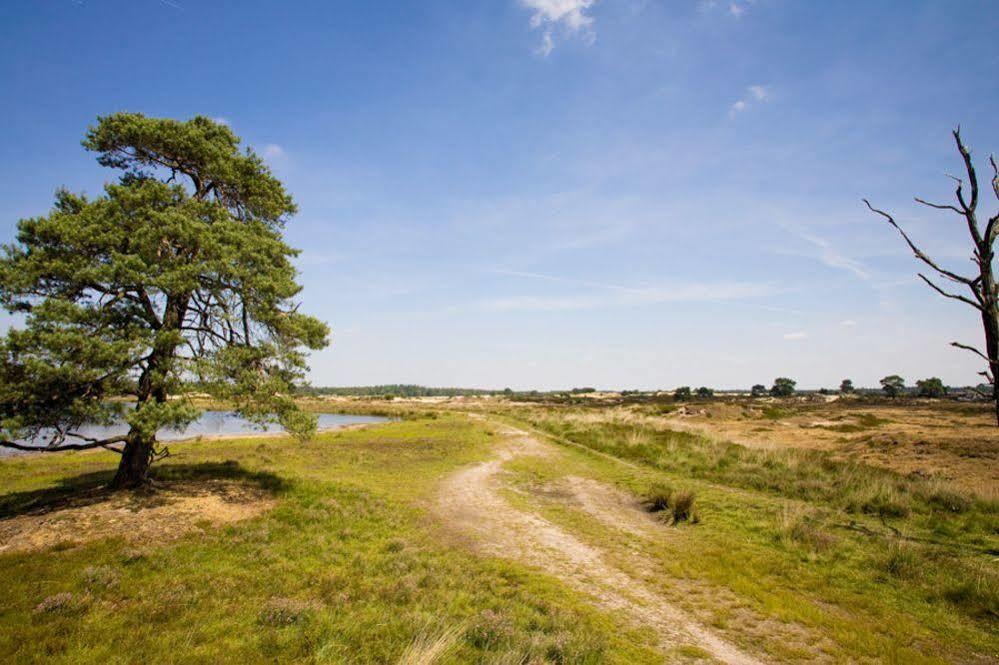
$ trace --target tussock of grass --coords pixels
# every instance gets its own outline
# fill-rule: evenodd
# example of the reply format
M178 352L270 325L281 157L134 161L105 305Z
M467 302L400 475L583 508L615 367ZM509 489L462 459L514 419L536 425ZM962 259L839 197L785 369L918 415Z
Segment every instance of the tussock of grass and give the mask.
M836 537L814 524L814 511L800 504L785 504L778 516L777 534L778 540L786 545L792 543L804 546L816 552L825 552L833 548L837 541Z
M462 628L458 626L452 626L434 634L430 632L421 632L404 651L398 661L398 665L434 665L443 661L455 652L462 635Z
M662 483L656 483L651 486L646 495L646 499L645 504L649 512L656 513L664 511L668 509L670 500L673 494L673 489L669 486Z
M662 483L656 483L651 486L646 495L645 500L646 507L649 512L667 514L673 524L687 521L698 522L699 520L694 510L694 504L695 496L693 492L688 490L675 490L669 486Z

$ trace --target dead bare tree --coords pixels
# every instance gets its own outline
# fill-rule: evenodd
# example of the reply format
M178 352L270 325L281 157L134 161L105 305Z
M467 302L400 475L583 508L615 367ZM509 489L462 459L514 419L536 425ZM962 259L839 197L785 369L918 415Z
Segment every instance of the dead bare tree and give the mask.
M915 202L935 209L952 212L965 219L973 244L972 260L979 274L973 277L968 277L943 268L916 245L890 214L875 208L864 198L864 202L870 210L884 218L896 229L917 258L941 277L970 291L971 297L946 290L920 272L919 277L942 296L962 302L978 310L982 320L985 337L985 353L973 346L952 341L952 346L974 353L987 363L986 370L981 372L991 387L991 392L983 395L993 401L997 424L999 426L999 386L996 381L999 364L999 296L993 268L994 244L999 231L999 212L989 218L983 231L979 224L976 211L979 201L979 183L970 152L963 142L959 127L952 132L966 172L970 198L966 198L964 179L947 175L957 183L956 192L957 205L932 203L917 197ZM999 200L999 169L994 154L989 160L993 171L992 190Z

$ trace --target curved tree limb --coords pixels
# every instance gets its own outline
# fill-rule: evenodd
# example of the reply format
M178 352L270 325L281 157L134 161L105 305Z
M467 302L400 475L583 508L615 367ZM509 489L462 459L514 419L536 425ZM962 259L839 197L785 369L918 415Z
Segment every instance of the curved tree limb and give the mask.
M85 440L81 443L63 443L57 446L34 446L22 444L12 441L0 439L0 447L33 452L54 452L72 450L85 450L99 448L104 448L121 454L121 450L111 447L111 444L118 443L125 443L127 439L126 434L99 440L83 437L79 437Z
M961 301L982 311L983 305L959 294L955 294L945 291L920 272L918 276L928 285L939 294L945 297ZM976 297L978 297L977 291L975 293Z
M947 204L937 204L930 202L918 197L914 197L914 200L919 203L928 207L941 210L949 210L954 212L963 216L964 212L953 205Z
M867 199L863 199L863 201L871 211L885 218L899 233L913 252L916 257L920 260L943 276L954 281L973 287L975 281L974 279L962 276L942 268L926 255L910 238L889 213L873 207Z
M951 346L971 352L980 357L991 365L999 365L999 360L990 360L987 355L986 355L976 348L969 345L967 345L954 341L956 342L951 342Z

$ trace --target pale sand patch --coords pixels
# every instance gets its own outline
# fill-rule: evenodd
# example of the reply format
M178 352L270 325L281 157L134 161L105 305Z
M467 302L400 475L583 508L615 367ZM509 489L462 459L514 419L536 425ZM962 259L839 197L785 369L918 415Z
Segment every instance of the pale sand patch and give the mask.
M273 507L276 502L271 494L262 489L233 481L214 480L210 481L181 481L161 484L151 491L109 493L102 491L91 492L68 500L57 507L41 509L0 520L0 553L41 550L58 544L76 544L107 537L121 537L134 543L171 541L203 527L214 527L254 517Z

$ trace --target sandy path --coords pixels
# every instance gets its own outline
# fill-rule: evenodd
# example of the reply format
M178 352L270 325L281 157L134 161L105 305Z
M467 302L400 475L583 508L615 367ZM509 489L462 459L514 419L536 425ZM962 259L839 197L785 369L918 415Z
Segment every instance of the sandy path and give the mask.
M669 649L685 645L695 645L709 652L720 661L733 664L756 664L760 662L702 626L662 596L608 562L602 551L581 541L560 527L537 515L513 508L501 495L503 463L519 456L553 456L552 448L522 431L504 427L497 458L466 468L449 477L441 487L438 504L441 516L452 526L474 538L476 548L485 553L514 559L539 568L595 599L602 608L626 616L633 624L652 628L659 634L660 648ZM574 494L584 498L584 508L600 520L615 520L629 530L644 530L650 527L636 515L630 515L612 489L590 480L574 478L569 480Z

